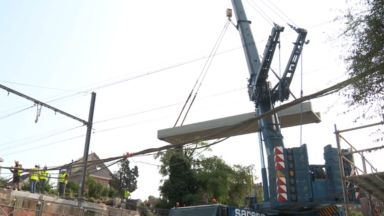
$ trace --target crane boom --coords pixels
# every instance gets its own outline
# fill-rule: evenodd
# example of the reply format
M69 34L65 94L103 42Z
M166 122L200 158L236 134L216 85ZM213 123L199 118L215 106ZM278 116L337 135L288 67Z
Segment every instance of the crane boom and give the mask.
M305 42L306 36L307 36L307 32L305 29L293 27L294 26L289 26L298 33L298 36L295 43L294 42L294 47L291 54L288 62L282 77L279 83L277 83L271 91L272 93L272 101L273 103L277 101L278 100L282 102L288 99L290 94L289 88L296 69L301 54L303 49L304 44L308 44L309 42L310 41Z

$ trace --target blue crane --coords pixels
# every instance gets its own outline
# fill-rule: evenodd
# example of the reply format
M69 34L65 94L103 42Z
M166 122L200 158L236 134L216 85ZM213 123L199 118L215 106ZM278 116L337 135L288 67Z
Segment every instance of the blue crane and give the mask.
M289 211L305 212L309 209L315 209L310 215L319 214L316 210L328 205L333 205L344 202L342 199L342 188L340 178L340 172L339 161L337 157L337 149L333 148L329 145L324 148L324 158L326 161L325 165L309 165L308 158L307 147L305 144L300 147L294 148L285 148L279 120L276 114L259 121L259 132L261 155L263 189L264 197L264 202L258 204L256 197L246 197L246 204L253 209L268 209L273 212L278 210ZM240 34L250 76L248 83L248 91L250 100L254 102L259 116L271 110L277 101L283 102L289 98L290 92L289 88L302 52L303 48L309 41L306 42L307 31L301 28L297 28L291 25L290 26L298 35L286 67L282 76L278 83L272 88L267 80L274 53L279 40L280 33L284 31L284 27L275 24L269 37L261 61L259 58L258 52L252 34L250 24L248 20L243 6L241 0L232 0L232 2L237 20L237 28ZM264 141L268 164L268 174L265 166L262 141ZM349 201L358 203L358 194L350 193ZM351 167L346 165L345 174L351 175ZM354 190L353 186L349 184L349 189Z
M307 144L292 148L285 148L281 131L281 122L276 114L259 120L259 135L260 153L264 201L259 203L256 196L245 197L245 209L222 205L195 206L171 209L170 216L198 215L205 216L215 215L220 216L245 216L286 215L299 214L307 216L344 215L343 208L339 205L347 201L343 199L343 189L341 180L341 171L347 176L354 174L352 167L344 162L344 166L340 166L337 149L330 145L324 146L324 156L325 164L317 165L309 165L307 149ZM279 101L283 102L289 98L290 92L289 88L302 52L303 48L306 43L307 30L289 25L298 35L284 72L278 83L272 88L267 80L275 50L279 42L280 34L284 31L284 27L274 24L263 53L261 61L251 30L251 22L248 20L241 0L231 0L237 20L236 28L239 32L242 43L250 77L248 81L248 92L250 100L255 103L256 112L261 115L273 109L275 103ZM352 184L347 185L348 198L347 202L359 204L360 197L359 192ZM264 146L267 157L267 167L264 158ZM232 11L226 12L230 19ZM348 159L352 159L350 154ZM345 152L349 150L341 150Z

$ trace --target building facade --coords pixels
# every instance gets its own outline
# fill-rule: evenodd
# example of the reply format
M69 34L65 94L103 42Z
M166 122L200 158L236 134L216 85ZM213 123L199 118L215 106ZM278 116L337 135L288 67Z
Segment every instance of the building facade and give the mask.
M111 175L112 173L108 168L103 162L99 162L101 163L92 164L88 166L87 167L87 173L90 173L90 176L94 178L97 182L109 187L109 182L111 179ZM82 171L82 167L78 166L79 167L76 167L74 165L81 163L83 160L83 158L81 158L76 161L72 163L73 165L74 167L68 169L69 177L68 181L73 181L79 184L81 183ZM88 161L95 161L100 160L100 159L96 153L92 153L88 155Z

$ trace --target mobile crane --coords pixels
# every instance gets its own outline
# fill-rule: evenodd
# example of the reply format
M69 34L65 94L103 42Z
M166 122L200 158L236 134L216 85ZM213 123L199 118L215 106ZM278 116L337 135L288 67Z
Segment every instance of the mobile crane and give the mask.
M279 120L276 114L259 120L259 136L264 202L258 204L257 197L245 197L245 205L249 208L243 209L222 205L215 205L184 207L171 210L170 216L195 215L208 216L212 215L223 216L289 215L298 214L309 216L338 215L344 215L343 207L335 205L344 203L342 184L340 180L342 171L347 176L354 172L349 164L344 164L344 170L341 170L337 149L328 145L324 147L325 165L309 165L307 149L306 144L293 148L285 148ZM272 88L267 80L274 53L279 40L280 33L284 31L284 27L275 24L269 37L261 61L259 56L248 19L243 6L241 0L231 0L237 20L237 28L240 34L250 76L248 83L248 92L250 100L255 103L256 111L261 115L272 109L277 100L282 102L288 99L290 94L289 88L297 65L304 46L306 42L307 30L289 25L299 35L294 43L294 47L283 75L278 83ZM349 203L359 203L360 196L358 191L351 184L347 186ZM266 152L268 168L265 165L263 150L263 140ZM227 16L231 18L231 11L227 11Z

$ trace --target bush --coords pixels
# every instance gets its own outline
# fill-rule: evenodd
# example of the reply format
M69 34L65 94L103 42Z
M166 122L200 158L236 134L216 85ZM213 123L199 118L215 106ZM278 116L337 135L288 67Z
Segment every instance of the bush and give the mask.
M116 196L116 190L114 188L110 187L108 189L108 197L113 198Z
M101 192L101 196L108 196L109 192L108 188L104 186L103 187L103 188Z
M77 182L69 181L66 186L66 190L65 188L66 194L70 194L71 197L76 197L78 196L79 188L79 184L75 183Z

